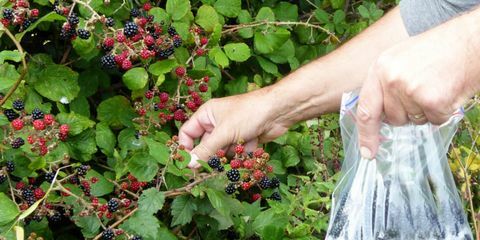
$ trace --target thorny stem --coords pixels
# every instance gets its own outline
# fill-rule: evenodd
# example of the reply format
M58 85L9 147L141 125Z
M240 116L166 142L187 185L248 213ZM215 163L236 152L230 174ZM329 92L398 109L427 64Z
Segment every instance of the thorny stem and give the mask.
M2 25L0 25L0 30L5 32L6 34L13 42L21 55L21 60L23 67L22 71L20 75L14 84L7 93L0 101L0 106L4 106L2 105L8 100L18 87L22 80L25 76L27 73L28 68L26 62L25 57L25 53L21 45L16 39L12 33L5 27Z
M318 25L313 24L306 22L299 22L281 21L277 22L273 21L256 21L258 22L253 22L249 23L234 25L226 25L224 26L226 29L222 31L222 34L228 34L244 28L254 27L264 25L285 26L291 26L289 25L297 26L299 25L318 29L326 33L337 42L340 43L341 41L335 34L331 32L327 29Z

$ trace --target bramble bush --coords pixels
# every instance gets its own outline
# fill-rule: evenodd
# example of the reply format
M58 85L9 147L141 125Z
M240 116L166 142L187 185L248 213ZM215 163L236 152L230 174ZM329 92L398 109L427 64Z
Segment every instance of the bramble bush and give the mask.
M331 51L381 17L384 12L395 5L395 1L308 0L304 1L178 0L157 1L135 0L0 0L0 86L2 113L0 120L2 140L0 144L0 239L291 239L322 239L327 228L330 199L341 165L342 153L337 114L331 114L297 124L281 137L248 153L239 141L231 155L220 150L202 163L200 171L193 171L187 167L190 157L176 137L179 127L209 98L239 94L271 84L302 65ZM450 152L451 163L473 229L480 217L480 189L478 182L480 163L478 132L480 109L474 105L468 113Z

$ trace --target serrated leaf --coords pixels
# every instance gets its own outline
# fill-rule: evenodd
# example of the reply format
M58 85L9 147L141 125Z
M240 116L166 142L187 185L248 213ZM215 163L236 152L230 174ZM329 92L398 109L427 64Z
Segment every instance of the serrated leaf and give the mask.
M115 96L101 102L97 108L97 116L98 120L105 122L111 126L117 128L122 126L131 126L132 122L131 121L136 115L130 104L129 100L123 96Z
M101 122L96 125L96 140L97 146L101 149L103 153L110 156L113 154L114 148L116 144L116 139L115 135L111 129L109 127L107 123Z
M59 123L64 124L68 124L70 130L69 131L69 135L73 136L78 134L88 128L92 128L95 124L95 122L89 119L89 118L79 114L74 113L76 112L71 112L69 113L61 113L56 116L57 119Z
M166 5L166 12L171 16L173 20L179 20L183 18L190 10L191 6L190 5L190 1L188 0L167 0Z
M254 46L256 50L260 53L265 54L271 53L275 50L279 48L288 40L290 36L290 32L288 30L281 28L277 28L272 32L256 32L254 36Z
M144 67L137 67L129 70L122 76L122 79L125 85L131 90L139 90L144 88L148 81L148 74Z
M277 65L266 59L260 56L257 56L256 58L260 65L262 69L269 73L276 75L278 75L279 74Z
M84 237L89 238L94 238L97 234L101 226L101 222L100 222L99 218L94 215L90 215L92 216L82 216L84 217L78 216L74 216L73 218L76 225L81 228L82 233Z
M264 21L272 22L275 21L275 15L271 8L267 7L262 7L258 12L255 18L255 21L259 22Z
M277 4L273 10L276 17L278 21L289 21L294 22L298 21L298 5L287 2L283 2L283 1Z
M20 212L16 205L15 204L8 196L1 192L0 193L0 226L6 224L10 222L16 218Z
M219 23L218 16L214 8L210 6L206 5L202 5L198 10L195 18L195 22L208 32L212 32L213 31L215 26Z
M149 66L148 70L151 74L159 76L169 72L179 64L173 59L166 59L164 60L158 61L153 64Z
M241 0L217 0L214 5L214 7L218 12L224 16L232 18L237 16L241 9Z
M171 206L171 211L173 218L171 225L171 226L182 225L189 223L192 219L194 213L197 209L197 207L192 200L190 196L181 196L174 199Z
M155 213L161 209L162 209L165 200L165 196L163 192L161 192L156 189L153 187L143 191L138 202L139 209L142 213L143 214L150 215Z
M247 60L251 55L250 49L247 44L243 43L229 43L224 46L225 52L228 57L229 58L234 61L239 62L243 62Z
M153 16L154 16L153 22L160 23L168 24L170 21L170 17L168 13L163 8L157 7L153 7L148 13Z
M65 104L70 102L77 96L80 91L80 88L78 84L78 73L63 65L51 64L53 65L47 65L45 69L41 73L38 80L34 83L35 90L41 95L53 101L60 102Z
M290 167L295 166L300 162L300 158L298 154L298 151L293 147L289 145L282 147L282 161L284 166L286 167Z
M21 42L21 40L26 33L33 30L34 29L41 23L44 22L63 21L63 23L66 19L65 17L58 14L52 11L40 18L23 31L15 35L16 40L19 42Z
M6 92L10 89L19 77L21 75L16 71L15 66L7 63L6 63L0 65L0 91L5 93Z
M165 144L157 142L149 138L144 138L144 139L147 144L149 148L149 154L159 163L165 166L170 156L170 150Z
M238 23L243 24L252 22L252 18L248 10L241 10L239 13L237 18L238 22ZM238 34L243 38L249 38L253 37L253 30L250 26L249 28L243 28L238 30Z
M158 171L159 168L157 162L148 154L143 152L139 152L132 156L128 162L128 167L133 176L134 176L140 181L142 181L147 182L152 180L155 176Z
M93 196L103 196L112 192L113 192L114 188L115 185L109 181L108 180L108 179L99 173L94 170L89 170L87 173L86 178L88 179L92 179L90 178L94 177L98 179L97 183L91 184L91 191L90 191Z
M216 46L209 51L209 55L210 59L223 68L228 67L229 65L229 59L219 46Z
M0 64L2 64L7 60L16 62L20 62L22 58L22 54L17 50L2 50L4 51L0 51Z
M130 233L134 233L141 236L145 239L156 239L161 225L157 218L152 215L148 214L144 214L140 211L137 211L122 224L120 228Z

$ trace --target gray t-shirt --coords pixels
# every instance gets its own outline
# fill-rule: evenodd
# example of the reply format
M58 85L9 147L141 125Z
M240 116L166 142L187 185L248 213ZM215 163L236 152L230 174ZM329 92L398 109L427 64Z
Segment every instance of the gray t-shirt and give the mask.
M403 21L410 36L416 35L436 26L462 13L471 9L480 3L480 0L402 0L400 3L400 10Z

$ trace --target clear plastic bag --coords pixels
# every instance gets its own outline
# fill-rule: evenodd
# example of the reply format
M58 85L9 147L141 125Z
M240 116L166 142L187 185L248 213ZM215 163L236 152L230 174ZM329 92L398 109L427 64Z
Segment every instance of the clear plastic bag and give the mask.
M463 117L463 112L459 111L451 117L448 122L440 126L430 124L418 125L411 124L396 127L383 123L380 132L383 138L375 160L362 159L360 155L355 117L358 97L357 93L347 93L343 95L340 120L345 157L342 167L342 176L333 194L332 207L329 226L326 239L368 240L373 239L403 239L407 240L420 239L473 239L446 157L447 151L457 127L458 123Z

